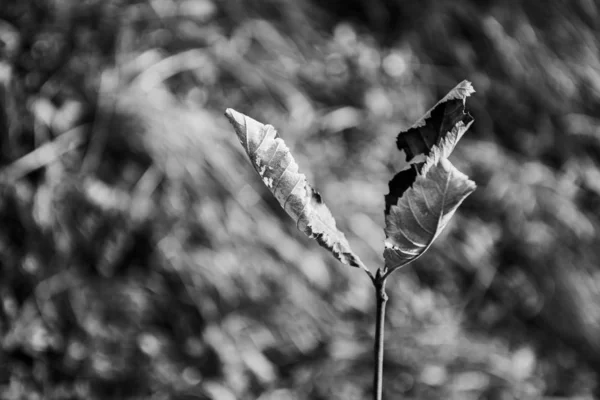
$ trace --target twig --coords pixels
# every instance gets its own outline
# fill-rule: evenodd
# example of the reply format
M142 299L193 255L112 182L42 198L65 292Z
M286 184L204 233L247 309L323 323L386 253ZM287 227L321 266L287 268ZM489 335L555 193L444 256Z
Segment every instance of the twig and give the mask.
M374 376L374 385L373 400L382 400L383 378L384 339L385 310L388 297L385 291L386 275L380 268L375 277L374 282L376 293L377 310L376 313L376 326L374 350L375 367Z

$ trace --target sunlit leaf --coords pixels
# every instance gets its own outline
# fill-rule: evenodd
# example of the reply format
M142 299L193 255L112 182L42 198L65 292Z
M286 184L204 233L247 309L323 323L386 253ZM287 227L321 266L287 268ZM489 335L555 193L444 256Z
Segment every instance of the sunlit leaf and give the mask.
M406 152L407 161L419 156L426 158L424 162L413 162L409 169L399 172L389 183L390 193L385 196L386 206L385 210L386 234L384 255L386 268L391 271L409 263L424 253L447 224L462 201L475 190L475 183L453 166L447 159L459 140L473 122L465 107L466 98L474 91L470 83L465 80L451 91L431 110L408 130L399 134L397 140L398 148Z
M233 126L254 167L261 177L265 184L274 195L280 204L296 223L298 228L308 236L317 240L320 245L330 250L335 257L345 264L366 269L363 263L352 251L344 234L337 229L335 220L330 211L323 202L319 193L310 186L304 174L300 173L298 166L286 145L271 125L265 125L234 110L227 108L226 115Z

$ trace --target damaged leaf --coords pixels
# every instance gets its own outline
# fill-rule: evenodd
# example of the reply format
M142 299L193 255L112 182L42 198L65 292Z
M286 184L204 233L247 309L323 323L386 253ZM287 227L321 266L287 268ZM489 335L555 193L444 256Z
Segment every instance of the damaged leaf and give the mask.
M407 131L398 134L397 143L399 150L405 151L407 161L414 160L409 169L399 172L389 183L390 193L385 196L385 231L386 235L384 255L386 269L390 272L414 260L424 253L447 224L462 201L475 190L476 184L453 166L447 159L462 136L474 120L465 108L466 99L474 90L469 82L464 81L450 92ZM414 162L415 157L424 157L424 162Z
M265 184L274 195L280 204L296 223L298 229L310 237L316 239L321 246L331 251L334 256L344 264L367 269L358 257L353 253L344 234L337 229L335 219L317 191L313 189L307 181L305 175L299 172L298 166L287 146L277 133L273 126L263 124L232 109L226 109L226 115L233 126L254 167L261 177Z
M450 133L455 135L452 146L446 151L451 152L458 141L473 121L472 117L465 109L465 102L467 97L475 91L469 81L463 81L453 89L441 100L411 127L407 131L399 133L397 137L397 149L406 151L406 161L409 162L416 156L421 154L426 157L429 153L432 147L437 144Z

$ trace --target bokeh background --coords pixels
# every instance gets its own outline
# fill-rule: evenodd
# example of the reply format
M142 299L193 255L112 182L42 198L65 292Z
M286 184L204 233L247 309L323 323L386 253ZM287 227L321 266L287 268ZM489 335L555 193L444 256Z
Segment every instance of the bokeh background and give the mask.
M358 255L374 270L382 265L384 196L389 178L404 165L404 156L395 149L395 134L410 125L457 83L468 78L478 92L467 101L476 121L453 154L452 162L479 184L427 255L390 277L385 364L385 399L590 399L600 397L600 242L600 2L596 0L549 1L237 0L1 0L0 15L0 399L366 399L372 390L374 299L371 283L362 271L344 266L298 231L253 170L222 113L228 106L277 127L311 182L318 188Z

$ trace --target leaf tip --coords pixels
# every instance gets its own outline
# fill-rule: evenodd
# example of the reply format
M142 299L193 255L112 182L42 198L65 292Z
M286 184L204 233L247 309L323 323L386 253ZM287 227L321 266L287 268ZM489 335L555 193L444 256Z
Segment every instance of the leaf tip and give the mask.
M461 100L465 101L467 97L476 92L475 91L471 82L467 80L463 80L446 95L442 101L443 102L454 99Z
M227 108L225 112L225 115L233 126L236 127L245 123L245 119L244 115L238 112L231 108Z
M477 184L472 180L471 179L467 179L467 184L466 182L468 195L469 195L474 192L477 188Z

